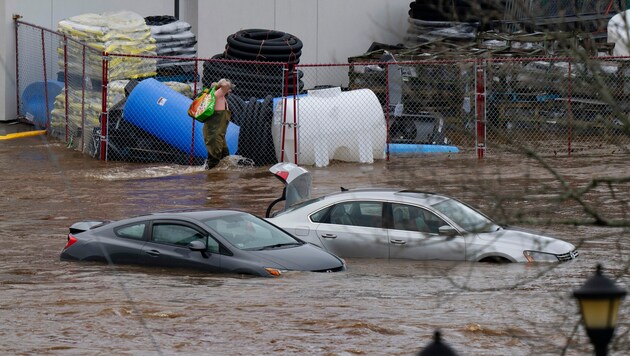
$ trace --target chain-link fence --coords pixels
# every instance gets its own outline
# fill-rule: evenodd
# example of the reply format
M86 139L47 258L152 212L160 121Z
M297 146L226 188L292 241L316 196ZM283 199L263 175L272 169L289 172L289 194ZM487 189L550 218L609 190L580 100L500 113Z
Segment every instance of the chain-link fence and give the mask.
M414 62L353 61L343 65L298 65L307 88L311 88L305 96L298 98L297 108L299 115L288 116L289 122L298 124L300 159L304 164L326 165L330 159L371 163L375 159L389 158L399 154L420 154L440 151L452 152L456 145L465 149L474 147L474 135L462 129L466 123L474 123L474 76L464 68L473 68L470 62L441 61Z
M102 52L70 38L61 33L18 21L16 21L16 37L17 41L16 60L17 73L16 71L18 116L38 127L47 129L50 135L86 153L94 155L98 149L96 142L100 140L100 128L101 116L106 107L102 100L103 57Z
M526 146L541 154L550 154L588 152L603 148L614 151L616 146L624 147L628 142L628 108L625 104L630 94L629 69L630 63L627 58L607 58L578 61L567 58L538 58L490 61L486 62L486 81L487 85L486 120L488 131L487 141L497 147L502 143L517 147Z
M227 101L233 116L225 134L229 153L243 157L242 162L261 166L286 161L307 165L325 166L333 160L370 163L376 160L438 152L459 152L475 158L508 150L529 148L542 155L568 155L620 148L627 151L630 140L627 99L630 94L628 59L608 57L574 59L547 56L536 58L454 56L444 59L384 55L352 57L347 64L305 64L226 59L218 55L208 59L186 56L172 57L155 55L150 39L143 46L121 47L110 55L109 50L71 40L67 35L17 21L17 93L20 116L49 130L50 135L97 159L136 162L166 162L201 165L207 157L202 124L187 116L187 109L198 92L222 78L229 78L237 85Z
M141 80L118 79L109 82L108 102L114 103L108 109L108 159L149 162L158 161L174 162L182 164L202 164L207 157L207 150L204 142L203 123L194 120L186 113L194 97L205 87L210 87L222 78L229 78L236 86L228 97L228 108L232 114L226 133L226 142L230 154L242 156L248 164L265 165L277 162L271 128L274 106L283 95L288 77L283 63L212 59L115 55L110 58L117 58L124 62L128 59L144 62L170 63L168 71L159 71L157 76Z

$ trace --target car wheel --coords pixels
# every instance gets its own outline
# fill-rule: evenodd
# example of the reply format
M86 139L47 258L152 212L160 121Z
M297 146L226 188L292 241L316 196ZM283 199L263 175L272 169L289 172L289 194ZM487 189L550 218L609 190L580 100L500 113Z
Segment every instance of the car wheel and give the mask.
M490 257L486 257L479 261L479 262L494 263L502 264L503 263L511 263L511 261L503 257L497 256L488 256Z

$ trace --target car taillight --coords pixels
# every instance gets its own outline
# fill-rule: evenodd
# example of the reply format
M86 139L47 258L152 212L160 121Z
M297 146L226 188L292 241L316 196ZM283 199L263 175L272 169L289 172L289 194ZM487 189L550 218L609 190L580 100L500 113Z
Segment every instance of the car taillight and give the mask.
M70 234L68 234L67 239L67 243L64 248L64 250L68 248L76 242L77 242L77 238Z

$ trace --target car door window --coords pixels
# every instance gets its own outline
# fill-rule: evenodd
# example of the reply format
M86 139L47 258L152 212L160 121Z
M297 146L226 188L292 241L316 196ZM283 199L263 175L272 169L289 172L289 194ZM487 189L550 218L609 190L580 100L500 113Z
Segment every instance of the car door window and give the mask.
M332 207L329 218L329 223L334 224L356 226L371 227L380 228L382 225L382 203L378 202L344 202L336 205Z
M212 253L219 253L220 249L218 241L211 237L209 237L207 243L207 251L211 252Z
M332 208L330 215L330 224L347 225L354 225L349 213L350 204L338 204Z
M168 223L153 224L152 237L153 242L183 246L187 246L191 242L197 239L201 239L205 237L203 234L190 227L183 225Z
M443 220L428 210L415 206L403 204L392 204L392 227L393 229L437 234L440 226L447 225Z
M144 223L139 223L125 226L117 228L114 232L118 237L129 239L139 240L143 240L146 226L146 223L142 222Z

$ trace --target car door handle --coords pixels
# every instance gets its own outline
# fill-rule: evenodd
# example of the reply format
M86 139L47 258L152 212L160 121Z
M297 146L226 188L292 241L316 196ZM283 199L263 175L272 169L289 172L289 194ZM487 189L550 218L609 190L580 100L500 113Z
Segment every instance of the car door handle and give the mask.
M397 240L397 239L395 240L391 240L389 241L393 244L402 245L406 244L406 241L402 240Z
M337 237L337 235L335 234L326 233L321 235L323 238L332 239L338 238Z
M147 254L154 257L158 257L160 254L160 252L156 250L149 250L145 252L147 253L145 254Z

